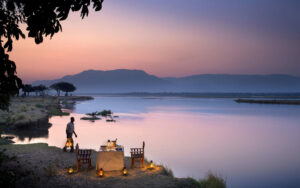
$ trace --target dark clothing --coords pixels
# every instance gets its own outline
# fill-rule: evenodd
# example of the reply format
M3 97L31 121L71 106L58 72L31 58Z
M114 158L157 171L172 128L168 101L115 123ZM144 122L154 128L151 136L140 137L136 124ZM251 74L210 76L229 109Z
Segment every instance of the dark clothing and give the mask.
M67 138L72 138L72 134L74 134L67 131L66 132Z
M74 144L72 136L74 132L74 126L73 122L71 122L67 124L66 131L67 139L69 139L70 137L72 145L71 146L71 152L75 151L74 150ZM65 152L67 148L66 149L66 145L63 149Z
M74 132L74 123L73 122L69 122L67 125L66 130L67 132L72 133Z

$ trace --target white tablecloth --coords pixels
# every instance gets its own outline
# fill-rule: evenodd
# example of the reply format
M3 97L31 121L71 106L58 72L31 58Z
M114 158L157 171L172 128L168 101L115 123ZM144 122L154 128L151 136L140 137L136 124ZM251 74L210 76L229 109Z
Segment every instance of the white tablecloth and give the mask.
M122 151L99 151L98 154L96 164L96 170L98 170L101 168L105 171L109 171L122 170L124 166L124 152Z

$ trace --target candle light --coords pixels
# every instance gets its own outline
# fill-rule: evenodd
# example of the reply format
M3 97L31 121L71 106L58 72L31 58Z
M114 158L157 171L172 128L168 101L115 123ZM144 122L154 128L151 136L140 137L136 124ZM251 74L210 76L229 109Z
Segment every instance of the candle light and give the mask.
M128 171L126 167L124 167L122 171L122 172L125 177L128 173Z
M71 166L68 170L68 174L73 174L74 171L72 167Z
M104 176L104 172L102 168L101 167L98 173L99 177L103 177Z
M149 165L149 169L153 169L154 168L154 164L152 160L151 160Z

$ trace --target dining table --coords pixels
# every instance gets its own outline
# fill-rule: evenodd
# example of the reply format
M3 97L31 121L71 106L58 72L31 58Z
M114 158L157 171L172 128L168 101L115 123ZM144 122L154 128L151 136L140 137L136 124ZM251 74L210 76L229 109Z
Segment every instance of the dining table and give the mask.
M98 151L96 165L96 170L98 170L102 168L105 171L113 171L122 170L124 167L124 151L123 149L119 150L115 150L113 149L111 150L103 150Z

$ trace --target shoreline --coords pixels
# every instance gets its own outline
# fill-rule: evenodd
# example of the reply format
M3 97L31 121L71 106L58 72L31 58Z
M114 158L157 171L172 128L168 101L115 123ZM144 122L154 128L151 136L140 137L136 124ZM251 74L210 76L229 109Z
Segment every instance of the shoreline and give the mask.
M114 97L172 97L193 98L254 98L283 99L300 99L300 93L249 93L229 92L225 93L205 92L201 93L187 92L152 92L131 92L127 93L77 93L79 94L93 96Z
M250 103L263 104L273 104L290 105L300 105L300 100L284 100L280 99L272 100L271 99L267 100L249 99L236 99L235 102L240 103L248 103L252 104Z
M76 170L76 162L75 153L64 152L59 148L40 143L38 144L14 145L12 144L0 145L0 150L6 149L5 154L10 158L15 158L2 164L0 173L4 173L3 170L8 171L13 171L16 177L15 183L16 187L27 185L24 187L43 187L46 185L50 187L129 187L201 187L201 183L193 178L179 178L173 177L172 171L162 166L158 165L152 170L138 166L130 169L130 157L125 156L124 159L125 164L128 168L128 176L123 176L120 171L105 172L105 176L103 178L99 178L96 173L95 166L97 157L97 153L94 149L91 156L92 162L92 168L89 170L87 165L82 165L78 172L71 175L68 174L67 169L71 167ZM146 166L149 164L146 161Z
M37 96L29 96L25 97L13 97L10 103L9 111L0 111L0 125L6 130L10 130L29 129L33 128L42 129L49 129L49 117L54 116L61 116L68 115L70 114L61 110L62 105L74 104L77 101L91 100L94 98L90 96L69 96L65 97L63 96L59 97L53 96L47 96L43 97Z

